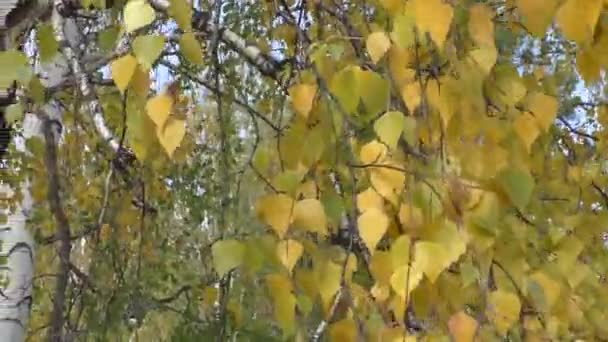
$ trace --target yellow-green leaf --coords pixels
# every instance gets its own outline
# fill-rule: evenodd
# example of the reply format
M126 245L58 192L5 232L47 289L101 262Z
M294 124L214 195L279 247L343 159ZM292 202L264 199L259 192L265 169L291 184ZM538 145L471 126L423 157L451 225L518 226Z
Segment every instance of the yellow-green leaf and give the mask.
M195 37L194 33L190 32L187 32L181 35L180 42L180 47L183 55L192 63L196 65L202 65L204 60L203 58L203 54L200 42Z
M497 179L502 191L506 194L511 203L518 209L523 210L527 207L531 199L535 184L534 180L528 171L517 168L511 167L500 172Z
M47 63L52 61L57 54L59 46L59 44L55 38L55 35L52 26L49 24L39 26L37 32L37 37L39 49L40 59L42 63Z
M514 323L518 321L520 315L521 303L518 296L512 293L500 290L490 293L488 300L487 316L501 334L504 335Z
M213 244L212 248L212 252L214 267L219 276L222 277L233 269L241 265L243 261L243 257L245 252L245 248L241 242L231 239L226 240L220 240Z
M390 250L390 254L394 267L400 267L406 265L410 262L410 256L411 240L408 235L400 235L392 244Z
M186 32L190 32L192 29L192 18L193 12L191 4L186 0L170 0L170 6L168 12L175 20L182 31Z
M154 21L156 17L154 9L150 5L146 0L131 0L125 5L123 14L124 18L126 32L130 33L134 31L150 24Z
M383 142L391 149L395 149L397 145L398 140L402 133L404 129L405 119L403 113L396 111L392 111L386 113L381 117L374 123L374 129L377 135L380 139Z
M165 41L165 37L161 35L147 35L136 37L132 45L134 53L137 58L139 62L144 68L144 70L150 69L163 50Z

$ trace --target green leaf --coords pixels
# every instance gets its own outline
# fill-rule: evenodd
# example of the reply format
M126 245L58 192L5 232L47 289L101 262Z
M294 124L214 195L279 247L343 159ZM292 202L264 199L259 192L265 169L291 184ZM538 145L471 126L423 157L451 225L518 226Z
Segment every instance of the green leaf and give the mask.
M535 184L534 180L528 171L514 168L508 168L499 173L497 181L499 185L510 201L514 206L520 210L522 210L529 204Z
M120 29L116 26L112 26L105 29L98 34L98 43L101 49L107 52L113 51L115 45L117 41Z
M391 149L395 149L399 138L401 135L405 127L405 117L403 113L396 111L386 112L382 117L375 121L374 125L374 129L377 135L380 139L383 142Z
M245 253L245 247L240 241L230 239L219 241L213 244L212 249L213 260L215 269L220 277L222 277L233 269L241 265L243 261L243 257Z
M147 35L136 37L133 43L133 50L136 57L139 63L143 66L145 70L150 69L163 50L165 41L165 37L161 35Z
M192 63L196 65L203 65L203 55L200 43L198 41L195 36L193 32L184 33L180 39L180 47L184 56Z
M404 118L403 127L403 136L406 142L411 146L415 146L417 138L416 130L417 124L417 122L415 118L411 116L407 116Z
M0 51L0 88L8 88L12 87L14 81L18 81L19 83L24 85L29 83L33 73L28 61L27 57L23 52L15 50Z
M51 62L54 58L58 51L59 45L55 38L53 29L50 24L46 24L39 27L37 31L37 38L39 46L40 59L42 63L46 63Z
M9 105L6 109L5 114L5 118L8 123L11 124L18 121L22 119L23 115L23 109L20 103L16 103L16 104Z

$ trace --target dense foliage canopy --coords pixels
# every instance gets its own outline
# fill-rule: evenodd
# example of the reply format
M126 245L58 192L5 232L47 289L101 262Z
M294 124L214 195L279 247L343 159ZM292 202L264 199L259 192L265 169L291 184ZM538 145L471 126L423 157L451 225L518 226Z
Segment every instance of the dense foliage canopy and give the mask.
M219 0L211 1L163 0L55 1L52 23L41 17L14 40L21 48L0 52L0 87L18 86L18 101L5 111L19 141L26 112L44 118L44 105L51 101L61 106L61 134L57 144L38 137L26 139L27 153L13 145L1 179L17 189L28 178L35 209L29 227L36 237L36 273L29 331L31 341L56 333L66 340L140 341L272 340L413 341L417 338L455 341L608 339L608 250L604 244L608 230L608 194L606 72L608 65L608 1L600 0ZM60 82L47 86L44 69L62 61L70 67ZM78 44L72 44L65 23L78 26ZM21 200L18 194L6 203Z

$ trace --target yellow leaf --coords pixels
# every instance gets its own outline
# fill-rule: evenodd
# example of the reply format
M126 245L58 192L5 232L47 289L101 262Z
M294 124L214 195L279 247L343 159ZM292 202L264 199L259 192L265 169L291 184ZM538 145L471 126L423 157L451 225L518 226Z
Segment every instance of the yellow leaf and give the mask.
M534 93L529 96L528 101L528 108L532 113L538 124L540 128L546 132L550 127L557 116L559 103L557 99L553 97L540 93Z
M423 271L431 283L435 283L440 274L449 266L448 262L449 258L443 246L440 244L433 242L424 241L422 242L418 242L415 246L415 256L416 260L420 260L424 267Z
M123 14L124 18L126 32L129 33L148 25L154 21L155 17L155 12L148 2L144 0L131 0L125 5Z
M299 226L311 232L316 232L322 235L327 235L327 221L324 208L320 201L313 198L298 201L295 205L294 210L294 223Z
M558 0L517 0L517 6L520 12L523 16L525 20L525 26L530 32L538 37L544 36L547 29L553 19L558 4Z
M169 157L172 157L174 152L181 143L185 135L186 129L185 120L175 119L169 119L166 124L164 128L157 127L157 135L161 144L167 153Z
M274 310L275 318L285 335L291 335L295 329L295 319L296 299L292 292L292 288L289 279L281 275L271 274L266 277L267 284L268 286L274 302Z
M545 311L549 311L557 301L560 295L561 289L560 285L554 280L545 274L544 272L538 271L528 278L528 284L532 282L537 284L542 290L542 300L536 303L536 307L541 310ZM527 288L530 289L530 284Z
M228 239L230 240L220 240L213 244L212 248L212 252L214 267L219 276L222 277L231 270L241 265L243 261L243 256L245 252L245 248L242 243L236 240Z
M494 47L495 44L494 39L493 11L485 4L477 3L470 7L469 12L469 18L468 29L474 41L481 47Z
M318 288L323 304L324 310L327 311L330 307L333 301L334 296L340 287L342 268L342 266L330 261L326 261L314 266L318 282Z
M182 31L187 32L192 31L192 7L188 0L172 0L169 7L168 12L175 20Z
M391 256L391 254L385 251L376 251L371 258L369 267L372 274L378 286L383 285L388 285L390 281L390 278L393 272L393 266Z
M578 239L574 236L569 236L560 241L558 250L556 251L557 257L557 265L560 270L565 277L569 277L577 264L578 255L581 253L584 248L584 244Z
M383 167L377 167L371 170L370 175L370 180L374 188L381 195L394 205L397 205L399 194L403 190L405 179L405 173L399 168L403 168L401 165L393 161L387 161L382 163Z
M360 151L360 159L362 163L366 165L371 164L377 164L383 159L387 152L386 146L379 142L375 140L363 146Z
M384 8L390 13L394 13L400 9L401 7L402 1L400 0L380 0L381 3Z
M281 239L287 231L289 226L292 221L292 216L291 214L294 202L291 198L283 194L276 194L274 195L267 195L260 198L256 204L256 212L259 218L271 227Z
M446 40L451 24L453 16L453 8L448 4L442 0L412 0L408 5L412 6L413 11L418 28L423 32L429 32L431 37L436 44L441 48Z
M384 302L390 295L390 287L385 285L381 285L377 283L371 288L370 292L371 294L377 302Z
M196 65L202 65L204 60L203 54L200 42L195 37L194 33L190 32L187 32L181 35L180 42L180 48L184 56L192 63Z
M122 92L126 89L129 84L134 73L137 65L137 61L135 57L129 54L117 59L113 61L111 65L111 69L112 77L118 89Z
M355 322L352 318L346 318L335 323L331 324L329 331L330 342L357 342L358 332L357 326Z
M361 238L369 250L371 254L373 254L377 245L387 231L389 223L389 220L385 213L379 209L371 208L358 217L358 227Z
M531 147L534 142L538 137L540 132L535 120L533 116L527 113L523 113L515 120L514 127L517 133L527 151L530 152Z
M400 267L406 265L410 262L410 255L411 241L409 235L400 235L392 244L390 249L390 253L392 264L395 268Z
M477 66L483 73L484 75L488 75L494 66L497 60L498 53L495 47L482 47L484 48L477 49L470 52L469 57L471 58L473 65Z
M518 296L512 293L500 290L490 293L488 300L487 317L492 321L498 332L504 335L514 323L518 321L520 314L521 304Z
M302 255L303 251L303 247L301 243L295 240L288 239L290 240L283 240L278 243L276 252L278 257L281 262L287 269L291 273L295 265Z
M602 6L602 0L566 0L561 6L557 12L556 16L556 20L563 34L567 39L572 40L578 43L584 43L592 40L595 29L600 13Z
M411 293L418 285L422 279L423 275L422 264L416 260L411 267L409 265L405 265L397 268L391 277L390 282L392 288L402 299L409 298Z
M157 127L164 127L173 107L174 101L170 95L166 94L160 94L148 100L146 106L146 110L151 120L155 123Z
M380 31L378 32L370 33L366 41L366 47L369 54L373 63L377 63L386 53L389 49L391 45L391 41L386 32Z
M421 102L421 92L419 83L416 81L407 84L403 87L401 91L401 95L404 101L407 106L409 112L412 113L417 109Z
M360 212L364 212L370 209L374 208L382 210L384 206L384 200L374 189L370 187L365 190L357 195L357 207Z
M310 84L299 84L291 88L289 92L291 96L294 109L298 114L305 118L307 118L313 106L313 102L317 92L317 86Z
M601 73L601 66L599 58L602 58L602 56L596 56L597 53L595 49L592 49L580 47L577 52L576 61L577 68L583 78L587 84L592 84L600 80Z
M411 335L408 333L406 333L402 327L383 327L381 335L381 339L378 341L387 342L418 342L416 335Z
M392 111L386 113L374 122L374 129L377 135L380 139L383 142L391 149L395 149L397 145L398 140L402 133L404 129L405 123L405 118L403 113L396 111Z
M459 311L459 312L451 316L448 322L448 325L450 333L455 342L470 342L474 341L475 334L479 325L475 319L468 315L463 311Z
M400 207L398 217L399 215L399 220L404 229L409 230L415 229L419 227L423 224L423 219L424 219L422 211L420 208L410 203L403 203Z
M132 88L137 95L142 98L146 98L148 94L150 87L150 82L149 71L142 70L142 69L139 65L135 71L130 84Z

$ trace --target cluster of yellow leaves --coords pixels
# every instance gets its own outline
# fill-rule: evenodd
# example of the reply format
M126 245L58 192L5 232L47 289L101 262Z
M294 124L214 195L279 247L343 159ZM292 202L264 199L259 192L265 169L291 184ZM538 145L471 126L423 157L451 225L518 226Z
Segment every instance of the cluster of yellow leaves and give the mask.
M435 0L376 1L389 19L382 25L373 25L366 31L364 48L371 63L353 59L333 60L322 52L311 56L325 85L304 77L288 90L294 115L289 127L255 155L254 164L274 191L258 198L254 212L269 231L268 244L261 244L257 253L252 242L229 239L216 242L212 249L215 270L222 277L235 268L251 275L265 262L264 280L274 307L274 318L287 336L298 333L299 315L307 317L317 303L328 316L335 300L341 304L328 333L337 342L357 339L356 315L365 319L390 311L400 323L409 304L422 316L433 308L443 331L458 342L508 335L523 320L522 330L542 336L566 336L565 330L593 326L608 316L598 309L602 302L575 292L584 286L600 293L592 279L592 267L578 260L585 246L577 232L569 236L562 232L563 215L540 208L538 194L563 179L542 179L566 162L539 162L549 154L544 136L552 134L560 106L556 91L544 83L554 76L540 67L528 75L498 56L496 31L522 24L532 35L543 36L553 20L564 37L578 43L577 67L586 81L597 80L608 60L600 55L608 50L607 26L600 20L604 1L508 0L514 8L502 14L491 3ZM162 93L147 102L147 113L158 129L165 127L158 139L171 156L184 132L169 129L174 98ZM152 65L156 51L151 46L116 61L112 69L117 88L125 91L137 69ZM365 252L359 254L328 242L346 227L359 238ZM203 63L194 35L184 34L181 42L183 53L194 65ZM369 330L393 340L404 340L403 331L382 320ZM568 165L567 178L575 182L584 178L582 167ZM368 273L370 283L353 279L354 271ZM541 255L529 256L525 250L537 248ZM582 318L585 307L591 311L590 319ZM587 222L570 225L583 228L591 224ZM357 185L345 185L350 175ZM557 256L551 261L544 249ZM175 17L180 27L189 25ZM333 217L337 201L341 210ZM342 140L344 129L351 140ZM571 275L579 267L582 275ZM555 220L543 220L552 214ZM341 298L348 291L348 301Z

